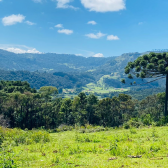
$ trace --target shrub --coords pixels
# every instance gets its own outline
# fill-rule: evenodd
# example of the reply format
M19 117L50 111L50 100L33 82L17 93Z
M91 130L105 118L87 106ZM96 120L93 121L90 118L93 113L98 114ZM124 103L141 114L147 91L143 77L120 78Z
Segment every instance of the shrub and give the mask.
M72 128L74 127L63 124L61 124L58 128L54 129L55 131L53 132L58 132L71 131L74 129Z
M131 134L136 134L137 132L135 128L131 128L130 131Z
M109 129L102 126L95 126L89 125L85 125L85 127L83 126L80 127L78 131L81 133L88 133L97 132L106 131Z
M153 143L150 147L150 151L154 152L158 152L161 148L160 144L157 143Z
M2 150L0 153L0 166L3 168L17 168L18 167L14 160L15 154L14 155L13 151Z
M123 125L124 128L127 129L132 128L130 127L140 128L138 127L143 126L143 123L136 118L133 118L131 119L125 123Z
M152 125L153 119L151 115L150 114L146 114L143 118L143 120L142 121L144 125Z
M45 143L50 141L49 133L43 130L36 130L28 131L27 129L27 131L19 129L11 129L0 127L0 144L1 144L6 141L13 142L17 146L21 144L29 144L42 142Z
M30 140L31 138L33 142L34 140L35 143L44 142L45 143L50 141L49 133L45 131L33 131L32 135L30 136Z

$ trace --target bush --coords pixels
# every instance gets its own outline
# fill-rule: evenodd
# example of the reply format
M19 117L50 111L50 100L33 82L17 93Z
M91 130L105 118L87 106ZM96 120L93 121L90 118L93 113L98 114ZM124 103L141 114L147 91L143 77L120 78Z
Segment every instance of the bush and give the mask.
M152 125L153 119L151 115L150 114L146 114L143 118L142 122L143 122L144 125L149 125L147 126Z
M131 119L125 123L123 125L124 128L127 129L132 128L130 127L140 128L138 127L143 126L143 123L136 118L133 118Z
M137 132L135 128L131 128L130 131L131 134L136 134Z
M160 121L157 121L155 125L158 126L163 126L167 124L168 122L168 117L163 117L158 120Z
M45 131L33 131L31 137L30 135L30 140L31 138L33 142L34 141L36 143L42 142L45 143L50 141L49 133Z
M107 126L106 128L102 126L94 126L90 125L86 125L84 126L86 127L82 126L77 130L81 133L89 133L96 132L107 131L108 130Z
M29 144L42 142L45 143L50 141L49 133L43 130L33 130L31 131L18 129L14 128L16 129L11 129L0 127L0 144L1 144L6 141L9 141L10 143L16 146L20 145L21 144ZM10 142L14 142L15 143L12 143Z
M54 132L58 132L71 131L74 129L72 128L74 127L70 126L64 124L61 124L58 128L54 129Z
M11 151L1 151L0 154L0 166L3 168L17 168L18 167L14 160L15 154Z
M123 124L124 129L129 129L130 128L130 124L127 122Z

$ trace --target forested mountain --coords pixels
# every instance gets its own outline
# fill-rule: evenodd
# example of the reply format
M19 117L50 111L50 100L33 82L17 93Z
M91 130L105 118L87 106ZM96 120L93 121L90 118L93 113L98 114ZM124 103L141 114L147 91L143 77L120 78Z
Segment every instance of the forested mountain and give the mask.
M37 54L28 53L24 54L17 54L3 50L0 49L0 69L9 70L15 70L42 71L51 71L56 72L54 71L63 72L82 71L93 70L95 76L97 74L103 75L108 74L115 71L116 72L123 72L123 69L127 62L135 60L135 59L141 55L143 54L139 53L132 53L124 54L118 57L108 57L104 58L92 57L85 58L87 57L78 56L67 54L57 54L53 53Z
M108 60L106 63L95 69L97 70L93 71L93 74L106 75L110 73L114 73L116 72L120 74L121 76L124 72L124 68L127 64L128 62L133 61L141 55L143 54L141 53L137 53L138 52L134 53L129 53L123 54L120 56L116 57L113 59Z
M28 53L24 54L17 54L3 50L0 49L0 67L1 69L10 70L20 70L37 71L35 70L44 71L50 71L73 72L77 70L80 71L84 71L88 70L93 69L104 64L108 61L113 59L116 57L101 58L89 57L89 58L78 56L67 54L57 54L53 53L37 54Z
M100 83L107 87L121 88L125 87L129 87L131 80L127 79L127 86L120 83L121 78L125 78L124 69L128 62L133 61L143 54L139 52L122 54L121 56L115 57L102 58L92 57L86 58L86 57L64 54L47 53L43 54L33 54L29 53L23 54L17 54L3 50L0 50L0 80L15 80L28 81L32 87L38 89L43 86L49 85L50 86L55 86L58 88L80 88L84 86L89 83L96 83L94 84ZM148 85L148 87L164 87L165 85L164 79ZM144 83L139 79L134 79L138 83Z
M20 80L21 81L27 81L29 82L31 87L34 88L38 89L43 86L54 86L58 88L68 88L81 87L87 84L87 83L94 82L95 80L95 78L89 74L87 73L83 73L71 74L59 72L58 73L54 73L38 72L20 71L10 71L0 70L0 80L7 80L12 81L12 80L16 81Z

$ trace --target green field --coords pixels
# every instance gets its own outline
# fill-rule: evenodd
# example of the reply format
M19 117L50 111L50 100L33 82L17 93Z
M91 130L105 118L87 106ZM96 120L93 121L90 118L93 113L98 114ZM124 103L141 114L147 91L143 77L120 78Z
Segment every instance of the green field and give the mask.
M16 146L11 143L5 141L4 144L9 143L7 152L17 165L17 167L43 168L45 167L68 168L78 167L89 168L121 168L125 167L134 168L159 168L157 167L168 168L168 126L165 127L158 127L134 128L126 130L121 128L119 129L109 129L101 132L100 130L99 127L95 128L88 129L82 128L71 131L55 133L50 133L51 138L50 142L44 143L34 143L30 145L20 145ZM2 154L4 152L1 152L1 163L3 158L6 154ZM100 132L91 132L93 131L100 131Z
M87 87L83 87L83 92L91 93L95 93L100 94L114 92L122 92L130 90L129 89L128 87L127 89L123 88L125 89L121 88L107 87L105 87L105 86L101 84L102 85L97 85L93 83L90 83L85 86Z
M99 80L98 84L90 83L86 85L86 86L82 88L81 92L83 92L89 94L95 94L95 93L99 95L108 93L121 92L121 93L130 90L130 88L120 88L108 87L104 86ZM73 98L78 95L77 91L74 89L63 89L63 94L64 98ZM101 99L101 96L98 97Z

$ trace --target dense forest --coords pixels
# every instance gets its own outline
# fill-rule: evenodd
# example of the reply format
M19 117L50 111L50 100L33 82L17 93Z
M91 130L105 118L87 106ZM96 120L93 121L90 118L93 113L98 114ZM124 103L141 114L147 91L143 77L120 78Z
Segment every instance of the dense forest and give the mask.
M141 85L132 87L131 89L127 89L130 85L131 79L126 78L126 83L125 85L120 82L121 78L126 76L124 73L124 66L126 66L129 61L133 61L139 57L142 53L132 53L124 54L120 57L98 58L89 58L79 57L72 55L46 54L18 54L10 53L4 50L0 50L1 67L0 74L0 119L4 126L11 127L18 127L23 129L27 128L30 129L43 127L47 129L53 129L58 127L61 125L83 125L88 124L97 125L101 125L105 127L113 127L123 125L131 121L138 124L142 123L149 125L153 123L162 124L166 120L163 116L164 106L164 100L165 94L159 92L164 92L165 88L165 79L142 86ZM69 96L71 98L61 98L65 97L62 89L67 90L67 88L71 89ZM90 93L91 88L85 86L89 84L91 84L101 92L98 93L94 91ZM140 83L148 82L150 79L135 79L135 82ZM124 92L118 92L116 88L125 88L126 88ZM50 66L54 70L49 70L46 65ZM87 91L82 93L84 86ZM63 68L61 72L56 70ZM113 91L108 90L110 86ZM7 67L11 64L11 68ZM107 88L108 92L104 92Z
M58 71L69 72L84 71L90 70L100 66L111 60L115 59L115 57L101 58L90 57L88 58L71 54L63 54L49 53L35 54L31 53L21 54L17 54L3 50L0 49L0 65L1 69L8 70L27 70L32 72L37 70L42 71L51 71L53 72Z
M58 91L56 87L48 86L41 87L39 91L30 87L29 83L25 82L17 81L0 81L0 104L1 122L5 126L13 128L18 127L23 129L27 128L29 129L43 127L47 129L53 129L62 125L83 125L87 124L98 125L113 127L123 125L131 120L135 123L139 124L141 122L149 126L153 122L161 125L164 121L163 113L164 107L164 101L165 95L164 93L160 93L156 95L149 96L144 99L140 101L134 99L130 96L125 94L120 94L111 98L106 98L99 100L95 95L91 94L87 96L85 93L81 93L72 100L68 98L64 99L57 97Z
M103 84L107 87L116 87L118 88L129 87L130 80L124 74L124 68L128 62L133 61L144 53L137 53L139 52L122 54L121 56L113 57L102 58L90 57L86 58L86 57L64 54L45 53L41 54L17 54L6 51L0 49L0 80L11 80L28 81L31 87L38 89L43 86L54 86L58 88L70 88L72 89L85 87L89 83L93 83L97 84L97 82L103 78ZM157 81L148 85L148 88L159 87L165 87L164 82L164 78L163 80ZM120 83L121 78L126 78L127 82L124 86ZM135 79L136 83L141 83L141 79ZM142 89L147 87L141 86ZM148 78L143 80L148 81Z
M72 88L76 87L78 88L84 86L88 83L96 81L95 80L95 78L93 76L86 72L76 73L55 72L55 73L40 72L36 71L37 72L21 71L10 71L0 70L0 80L6 80L13 81L11 80L18 81L28 81L28 82L32 88L40 89L40 87L45 86L54 86L58 88Z

